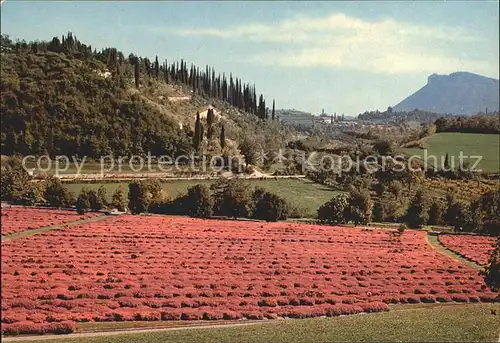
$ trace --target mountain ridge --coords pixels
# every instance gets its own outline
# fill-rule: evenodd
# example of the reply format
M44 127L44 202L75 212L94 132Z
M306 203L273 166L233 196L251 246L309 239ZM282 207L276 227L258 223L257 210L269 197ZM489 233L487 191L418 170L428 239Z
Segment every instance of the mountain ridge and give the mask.
M410 111L417 108L423 110L446 114L465 115L471 115L488 111L492 112L499 110L499 80L473 73L460 71L452 73L448 75L440 75L435 73L428 76L427 80L427 84L409 96L392 108L397 111Z

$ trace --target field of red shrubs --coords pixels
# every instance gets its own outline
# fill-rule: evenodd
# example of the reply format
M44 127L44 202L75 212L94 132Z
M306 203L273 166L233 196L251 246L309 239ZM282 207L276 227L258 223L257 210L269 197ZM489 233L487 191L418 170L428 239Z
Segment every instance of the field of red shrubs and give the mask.
M233 221L202 220L180 217L142 216L122 216L13 240L2 243L2 329L4 333L34 332L39 325L44 332L69 328L74 322L95 321L233 319L245 318L254 319L285 317L301 318L388 310L387 304L411 303L499 301L498 295L487 289L475 270L437 252L425 242L425 232L407 230L401 236L390 230L333 227L286 223L269 223Z
M488 263L491 252L493 250L496 239L494 237L465 235L439 235L439 240L444 246L465 258L482 265L486 265Z
M1 209L1 234L6 235L21 232L26 230L67 223L78 220L91 217L97 214L89 212L84 215L78 215L76 211L53 209L40 209L25 207L10 207Z

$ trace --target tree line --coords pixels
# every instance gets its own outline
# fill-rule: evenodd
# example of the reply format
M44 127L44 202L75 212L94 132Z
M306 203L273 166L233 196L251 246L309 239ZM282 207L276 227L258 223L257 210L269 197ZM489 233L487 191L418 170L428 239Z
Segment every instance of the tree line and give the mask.
M464 116L443 117L438 119L434 123L436 127L436 132L452 132L473 133L500 134L500 112L493 112L495 113L478 115L468 117Z
M368 188L362 186L358 188L351 187L351 191L347 194L338 195L320 207L317 212L318 218L321 222L329 224L346 224L352 221L355 225L362 224L366 225L371 222L390 222L403 223L415 229L428 225L440 226L444 225L451 226L457 232L476 232L500 235L500 189L486 192L470 202L460 201L454 192L449 192L444 202L438 199L432 199L421 189L416 190L411 198L406 202L402 195L402 185L397 181L393 181L390 185L389 193L380 195L377 199L373 199Z
M419 109L415 109L410 111L395 111L392 107L388 107L387 111L366 111L363 113L358 114L358 119L365 121L389 121L399 123L412 120L424 123L432 123L439 118L453 116L450 114L441 114L429 111Z

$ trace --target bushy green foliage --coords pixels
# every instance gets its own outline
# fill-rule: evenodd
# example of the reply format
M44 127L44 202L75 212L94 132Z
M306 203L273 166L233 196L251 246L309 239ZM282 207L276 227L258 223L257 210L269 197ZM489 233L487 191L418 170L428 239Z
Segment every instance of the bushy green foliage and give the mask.
M100 210L106 208L107 206L107 195L106 188L102 186L100 186L97 191L96 198L94 203L92 209L96 210Z
M376 152L380 155L382 156L386 156L393 155L394 152L393 148L392 143L387 140L380 140L376 142L373 147Z
M156 201L161 202L165 196L162 193L162 189L159 180L155 179L145 179L147 180L136 181L129 184L129 191L128 196L129 200L128 207L133 214L139 214L144 212L148 212L149 207L152 203Z
M85 187L83 187L78 196L76 202L75 206L78 213L80 214L84 214L85 212L86 211L90 209L91 205L91 199L92 195L91 192L96 193Z
M67 208L72 206L75 202L74 194L70 192L63 186L61 181L57 178L50 178L47 182L45 193L45 199L50 206Z
M124 187L120 184L116 189L112 196L112 200L111 205L119 211L125 211L127 207L128 202Z
M22 165L22 159L18 156L11 157L2 157L1 170L1 200L19 202L26 196L27 185L30 184L31 178ZM3 124L3 117L2 122Z
M489 262L487 266L481 274L482 274L487 285L494 291L500 291L500 237L498 237L496 241L495 247L492 251L490 257Z
M373 202L372 201L368 189L352 189L349 194L349 219L354 222L355 225L362 224L364 225L371 221L372 217Z
M429 225L438 225L442 223L443 219L444 208L441 202L437 200L433 200L430 206L428 214L429 216L427 223Z
M79 213L83 213L87 210L90 209L94 211L98 211L101 210L107 206L106 190L102 185L97 191L89 189L85 187L82 189L77 199L75 204L76 208Z
M491 220L500 220L500 187L495 190L489 191L485 193L481 196L479 200L481 209L484 213L485 217L489 218Z
M214 193L215 201L215 214L225 216L236 218L250 216L252 202L251 195L252 197L251 190L248 184L242 180L234 179L225 179L221 178L212 184L211 188Z
M192 217L203 218L209 218L213 213L214 202L209 189L206 185L200 184L188 189L187 195L182 198L182 206L188 215Z
M406 225L403 223L401 223L398 227L398 232L401 236L405 231L406 229Z
M273 194L269 192L265 192L262 197L257 203L253 213L254 218L263 220L275 222L279 220L286 220L288 217L290 212L290 208L286 201L282 198L277 195Z
M423 190L417 190L414 196L411 201L408 209L406 215L406 222L410 228L420 228L428 222L429 216L428 212L429 208L428 200L424 194Z
M323 205L319 208L317 212L318 218L321 222L329 224L343 224L347 223L349 216L349 204L350 200L348 196L344 194L339 194Z
M244 156L245 164L248 165L256 165L258 161L257 159L258 157L258 149L254 142L249 137L245 137L243 141L240 143L238 147L240 151Z
M264 196L267 191L264 188L256 186L252 193L252 203L251 205L252 213L254 213L258 203Z
M24 191L21 196L21 198L14 201L22 205L31 206L45 203L44 195L45 191L45 185L41 182L31 181L26 184Z
M382 222L384 221L386 216L384 212L384 209L382 205L380 200L374 202L372 212L372 220L375 222Z

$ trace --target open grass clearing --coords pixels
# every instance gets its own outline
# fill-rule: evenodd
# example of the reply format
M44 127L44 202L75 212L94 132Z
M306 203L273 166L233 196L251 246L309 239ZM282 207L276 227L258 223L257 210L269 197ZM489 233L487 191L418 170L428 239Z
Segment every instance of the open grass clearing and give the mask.
M450 167L454 158L454 165L458 168L458 160L461 151L464 156L481 156L481 161L478 166L485 172L492 173L500 173L500 135L492 134L460 133L437 133L424 140L424 149L414 148L406 148L401 150L408 155L416 155L423 158L425 148L427 151L427 156L435 155L438 159L438 163L445 158L446 154L449 154ZM464 158L465 162L473 164L477 158ZM432 159L428 159L429 164L433 164Z

